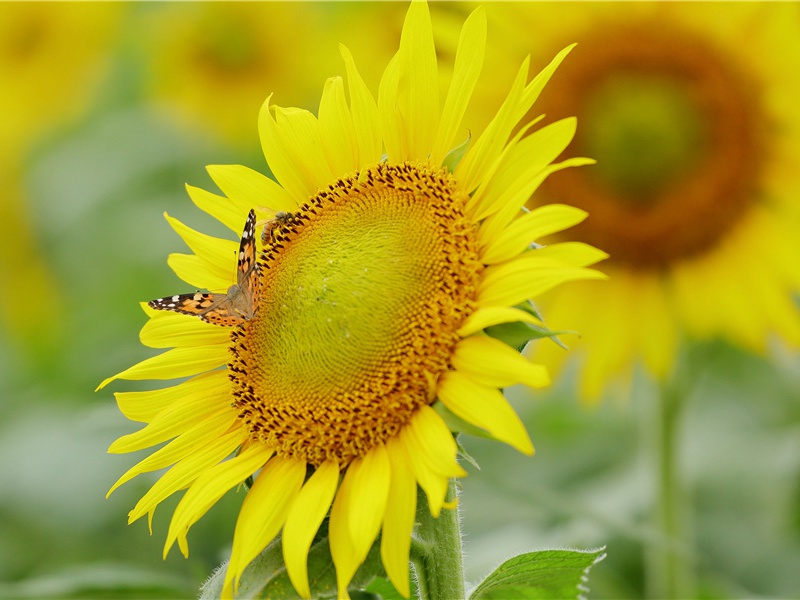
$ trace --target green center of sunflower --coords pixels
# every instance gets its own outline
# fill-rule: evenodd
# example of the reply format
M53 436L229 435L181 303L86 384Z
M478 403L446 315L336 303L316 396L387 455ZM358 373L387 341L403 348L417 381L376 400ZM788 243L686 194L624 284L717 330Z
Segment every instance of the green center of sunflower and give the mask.
M609 75L603 83L599 84L585 110L584 141L587 155L604 157L596 169L598 178L618 192L621 200L640 204L651 199L656 191L667 187L679 180L704 155L708 131L685 87L668 77L630 74Z
M344 465L394 435L407 423L417 406L434 402L436 378L450 367L450 356L459 337L455 332L472 310L480 267L474 226L462 215L466 198L446 173L409 165L378 165L356 177L335 182L277 228L262 257L262 293L257 315L233 335L231 371L237 406L253 435L283 454L318 465L330 457Z
M576 135L573 150L597 159L597 167L553 174L543 189L556 198L568 198L570 203L588 211L591 217L573 230L580 238L609 252L613 261L635 268L660 269L713 247L740 219L753 203L763 154L758 134L762 123L755 88L738 66L706 41L662 23L641 22L629 27L609 28L580 44L586 50L571 57L548 90L544 111L551 115L576 114L584 125Z

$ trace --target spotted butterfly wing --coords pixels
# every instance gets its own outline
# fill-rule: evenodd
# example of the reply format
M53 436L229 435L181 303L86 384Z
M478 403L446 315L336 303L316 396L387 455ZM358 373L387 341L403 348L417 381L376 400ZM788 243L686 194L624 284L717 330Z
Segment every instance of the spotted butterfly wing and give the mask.
M198 292L171 296L149 301L148 306L158 310L166 310L199 317L202 320L212 324L229 327L238 326L251 319L256 311L260 294L260 281L257 261L255 232L256 224L255 212L251 209L248 215L242 235L238 254L237 283L229 287L227 293Z

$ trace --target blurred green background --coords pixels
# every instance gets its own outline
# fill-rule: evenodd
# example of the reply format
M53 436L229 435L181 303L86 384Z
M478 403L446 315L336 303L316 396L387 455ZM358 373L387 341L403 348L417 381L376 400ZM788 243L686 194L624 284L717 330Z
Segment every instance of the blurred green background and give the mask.
M9 4L0 4L0 74L3 117L0 127L0 265L3 285L0 360L0 597L195 597L200 584L227 555L241 495L229 494L192 529L188 561L174 550L164 563L160 554L175 498L156 511L152 538L144 521L126 526L126 514L157 477L139 477L104 499L109 486L142 456L108 456L105 449L119 436L139 428L118 413L110 390L92 392L101 380L155 353L139 344L136 336L145 318L137 303L187 289L166 267L166 254L184 249L161 215L165 211L203 232L226 235L222 227L194 208L183 190L184 183L211 188L204 165L235 162L266 172L255 123L261 102L273 91L275 103L315 110L325 77L343 73L336 43L348 44L372 90L397 44L405 3ZM665 543L648 523L655 479L648 441L658 386L636 368L630 398L611 397L591 410L579 401L575 380L579 366L572 362L547 392L508 390L538 449L535 458L520 456L502 444L469 438L464 443L482 467L465 478L462 500L467 577L473 584L506 558L523 551L555 547L608 547L608 558L591 572L589 598L638 598L644 594L642 549ZM719 340L695 343L689 355L704 367L689 396L679 435L678 457L687 491L692 545L687 549L703 597L798 597L800 576L800 362L796 351L777 343L759 357ZM462 19L471 6L435 4L432 8L445 73L453 36L448 24ZM505 41L492 35L490 6L489 47ZM480 125L487 115L476 110L473 122ZM144 389L132 381L124 389ZM534 58L534 71L545 64Z

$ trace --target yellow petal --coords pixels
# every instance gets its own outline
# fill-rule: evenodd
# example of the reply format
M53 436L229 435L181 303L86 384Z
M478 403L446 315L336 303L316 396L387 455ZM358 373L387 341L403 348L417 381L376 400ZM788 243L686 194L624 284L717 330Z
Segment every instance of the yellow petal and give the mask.
M412 1L406 16L401 36L399 51L399 85L397 99L397 109L402 117L407 138L406 155L399 157L389 156L390 160L405 159L420 161L427 161L433 148L434 138L438 129L440 113L438 86L439 86L437 61L428 5L423 1Z
M358 150L358 167L361 168L373 165L379 158L382 152L380 124L376 102L363 81L357 69L350 52L345 46L340 45L340 51L346 67L351 110Z
M190 527L196 522L233 487L238 485L267 463L274 451L260 444L253 444L238 455L224 462L219 463L205 471L191 486L176 507L171 520L164 548L164 559L175 541L180 537L184 538Z
M190 197L196 206L205 212L221 222L239 236L242 231L242 208L227 198L187 184L185 187Z
M397 438L392 438L387 442L386 446L391 465L391 479L388 500L381 536L381 554L384 567L389 578L397 590L406 598L410 596L409 581L409 555L411 538L415 519L417 495L416 481L411 470L406 464L405 451Z
M462 326L456 332L463 338L485 329L491 326L505 323L522 322L538 326L544 326L542 322L528 312L515 308L507 306L491 306L478 309L467 318Z
M385 515L391 475L389 459L384 446L380 445L370 450L365 456L356 459L347 467L340 490L336 497L331 515L331 550L336 570L340 590L346 588L358 567L364 560L377 535Z
M557 266L557 260L548 264L547 259L523 256L510 262L487 269L484 278L479 287L478 305L482 307L489 306L512 306L537 296L565 282L587 279L606 279L605 274L589 269Z
M167 264L178 277L196 289L207 289L211 291L224 293L235 281L236 271L235 252L232 262L224 267L217 266L198 256L178 253L168 255Z
M230 338L230 330L207 323L194 316L159 310L150 310L153 316L147 321L140 332L140 340L144 345L154 348L197 346L228 345Z
M464 113L470 100L483 65L486 40L486 14L482 6L471 13L463 25L456 53L453 75L443 109L440 123L431 158L432 163L436 165L440 164L451 148L454 140L459 131Z
M514 410L498 390L480 385L465 375L457 371L449 371L440 379L439 397L448 409L466 421L489 432L495 438L508 444L525 454L533 455L533 446L523 424Z
M169 216L165 211L164 216L170 225L198 257L208 263L218 273L228 273L235 269L239 245L238 241L227 240L208 235L195 231L178 220ZM244 219L242 219L242 227L244 224Z
M260 109L258 126L263 153L272 172L280 184L297 204L301 204L316 192L316 188L306 178L304 164L299 164L293 149L287 146L284 139L272 114L272 109L269 96Z
M472 192L481 181L486 170L502 152L510 133L528 111L551 76L574 45L564 49L526 86L524 82L527 77L529 58L524 61L508 95L495 116L473 146L468 151L456 169L456 174L468 192Z
M508 150L504 157L502 165L496 171L488 184L479 188L468 204L475 219L483 219L502 210L503 220L495 223L492 233L496 236L519 211L524 204L531 196L540 183L536 176L564 151L572 139L576 130L577 122L576 118L566 118L546 126L530 134Z
M245 568L278 534L286 519L289 510L301 488L306 473L306 462L290 458L274 457L263 468L242 504L235 528L232 552L228 565L223 588L225 593L238 588L239 580Z
M195 451L177 463L163 475L156 482L140 500L129 514L129 524L144 515L155 511L158 504L174 493L187 487L202 474L234 452L241 443L243 434L239 427L227 433L216 436L207 443L197 447Z
M101 389L111 382L117 379L135 380L154 379L174 379L193 375L220 367L228 362L228 346L218 346L211 346L180 348L175 348L145 360L103 381L97 389Z
M115 397L119 408L123 415L133 421L150 422L161 412L172 406L180 406L187 402L193 401L198 395L202 396L206 394L213 399L230 392L230 384L226 371L220 370L199 375L178 385L154 390L131 392L116 392Z
M452 357L452 364L455 369L466 374L473 380L482 385L489 387L502 388L521 383L533 388L544 387L550 383L547 371L542 365L531 363L519 353L499 340L483 335L476 335L461 340L456 347Z
M580 242L562 242L548 245L534 250L531 255L541 258L553 259L569 266L585 267L593 265L607 258L608 254L590 245Z
M403 429L398 437L405 451L407 464L411 469L415 478L426 493L431 514L437 517L446 497L448 478L453 477L466 475L456 461L457 447L452 435L438 414L426 404L418 408L408 425Z
M569 206L557 204L553 204L536 208L512 222L488 244L482 256L483 264L494 264L506 261L516 257L528 248L530 244L547 235L564 230L577 224L584 220L588 213L582 210Z
M398 88L400 77L400 58L398 53L389 61L380 80L377 107L378 105L380 127L386 155L390 161L399 163L405 160L408 155L408 142L406 138L406 124L403 116L400 112L397 101Z
M236 415L229 410L218 410L214 414L206 415L203 420L184 432L171 442L147 457L126 471L111 487L107 493L107 498L120 486L138 475L168 467L179 462L194 452L198 446L205 445L217 439L229 429L236 419ZM129 444L136 447L134 451L140 449L139 444Z
M358 151L353 120L345 98L343 82L342 77L333 77L326 80L319 107L319 125L322 147L332 173L342 177L355 171L358 167Z
M287 572L295 589L303 598L310 598L311 594L308 580L307 559L311 543L331 505L339 482L339 466L335 460L329 460L318 467L302 488L290 509L284 526L282 538L282 549Z
M260 173L247 167L239 165L208 165L207 171L216 184L231 201L240 215L237 233L241 234L249 210L256 207L267 207L274 211L294 211L297 207L299 202L275 181Z
M140 430L121 437L114 441L108 449L108 453L115 454L137 451L157 445L201 425L208 425L208 420L227 411L233 419L236 415L231 406L230 382L226 385L223 380L216 389L204 386L200 392L190 396L185 396L160 412L147 426Z
M333 182L338 178L336 173L331 170L325 158L320 137L319 124L315 116L309 111L293 107L285 108L274 106L277 129L282 142L293 162L296 172L302 176L310 197Z

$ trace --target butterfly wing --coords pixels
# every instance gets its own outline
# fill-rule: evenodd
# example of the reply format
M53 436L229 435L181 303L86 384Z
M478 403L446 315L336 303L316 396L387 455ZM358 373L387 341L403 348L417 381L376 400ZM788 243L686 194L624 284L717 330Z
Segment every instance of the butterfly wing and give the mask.
M236 310L227 295L204 292L195 292L195 293L175 295L150 301L148 305L152 308L159 310L166 310L197 317L208 323L223 326L236 326L245 322L246 318Z
M237 311L242 314L248 319L252 317L256 309L260 296L260 274L257 259L256 239L255 235L256 227L256 218L255 211L250 209L242 235L239 251L237 273L237 287L233 295L229 289L229 294Z
M176 295L153 300L148 303L150 307L159 310L166 310L198 317L208 323L227 327L238 326L253 317L260 293L260 282L256 251L255 231L256 221L255 212L251 208L246 221L240 244L237 269L237 284L231 287L226 294L203 292Z

